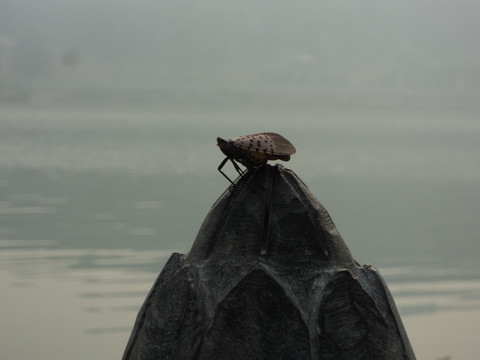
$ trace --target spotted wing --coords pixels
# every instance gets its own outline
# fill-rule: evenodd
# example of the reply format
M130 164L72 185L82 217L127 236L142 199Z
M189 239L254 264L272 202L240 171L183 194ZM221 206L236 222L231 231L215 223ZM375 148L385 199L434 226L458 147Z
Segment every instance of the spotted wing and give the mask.
M233 145L239 148L254 152L259 152L271 155L285 156L294 154L296 151L295 147L286 139L282 136L276 133L264 132L266 133L261 133L241 136L230 139L233 143Z

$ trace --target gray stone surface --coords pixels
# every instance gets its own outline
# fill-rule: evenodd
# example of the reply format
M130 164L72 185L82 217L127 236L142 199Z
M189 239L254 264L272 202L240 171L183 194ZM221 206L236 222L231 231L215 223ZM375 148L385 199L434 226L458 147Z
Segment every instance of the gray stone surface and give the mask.
M371 265L360 266L353 258L326 210L293 172L280 166L267 166L251 171L218 199L207 216L189 253L185 255L174 253L155 282L139 313L124 355L123 359L317 359L416 359L390 293L378 271Z

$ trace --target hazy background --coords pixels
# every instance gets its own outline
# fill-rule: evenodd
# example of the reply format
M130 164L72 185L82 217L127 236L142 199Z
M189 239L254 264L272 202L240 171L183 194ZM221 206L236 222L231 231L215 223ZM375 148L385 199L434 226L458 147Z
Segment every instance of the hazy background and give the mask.
M229 183L215 170L223 157L214 143L217 136L230 137L263 131L280 132L296 146L297 152L286 165L297 173L328 210L357 261L375 264L388 281L418 359L476 359L480 327L479 205L480 197L480 3L473 1L272 1L186 1L0 0L0 300L0 356L7 359L79 359L92 358L115 359L121 356L142 301L172 251L187 252L210 207Z

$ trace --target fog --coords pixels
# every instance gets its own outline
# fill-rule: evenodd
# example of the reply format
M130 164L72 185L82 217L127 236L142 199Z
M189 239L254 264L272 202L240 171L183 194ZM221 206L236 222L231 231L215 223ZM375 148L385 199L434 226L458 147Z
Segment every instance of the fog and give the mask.
M285 166L295 171L329 212L357 262L377 265L389 284L418 359L476 359L480 308L479 232L480 176L480 1L414 1L156 0L0 0L0 280L0 293L7 294L0 316L9 325L0 328L0 357L12 359L92 358L119 359L124 348L137 312L170 253L189 251L200 225L214 202L230 184L216 170L223 157L215 143L216 136L229 137L265 131L278 132L290 140L298 151ZM232 177L237 175L229 163L224 169ZM47 333L45 323L53 324Z
M293 92L343 92L347 91L464 93L477 92L480 86L480 47L478 42L480 5L477 1L422 1L418 2L352 1L210 1L108 1L2 0L0 11L0 56L3 99L29 92L29 97L36 97L40 91L48 99L48 91L60 91L62 96L78 96L78 90L91 91L94 98L103 92L170 89L193 90Z

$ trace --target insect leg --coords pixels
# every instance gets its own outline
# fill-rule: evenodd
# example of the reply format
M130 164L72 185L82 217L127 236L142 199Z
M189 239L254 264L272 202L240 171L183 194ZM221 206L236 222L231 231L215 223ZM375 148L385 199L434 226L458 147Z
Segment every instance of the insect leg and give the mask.
M233 159L230 159L235 169L239 174L241 177L245 174L245 170L244 172Z
M251 190L252 190L248 184L248 182L244 177L245 174L247 173L248 169L244 170L242 170L236 162L232 159L230 159L234 167L239 174L241 179L244 179L245 181L246 186Z
M232 160L228 157L226 157L221 163L218 167L218 171L233 185L234 185L234 183L222 170L222 169L226 163L229 159ZM232 161L233 163L233 160Z

